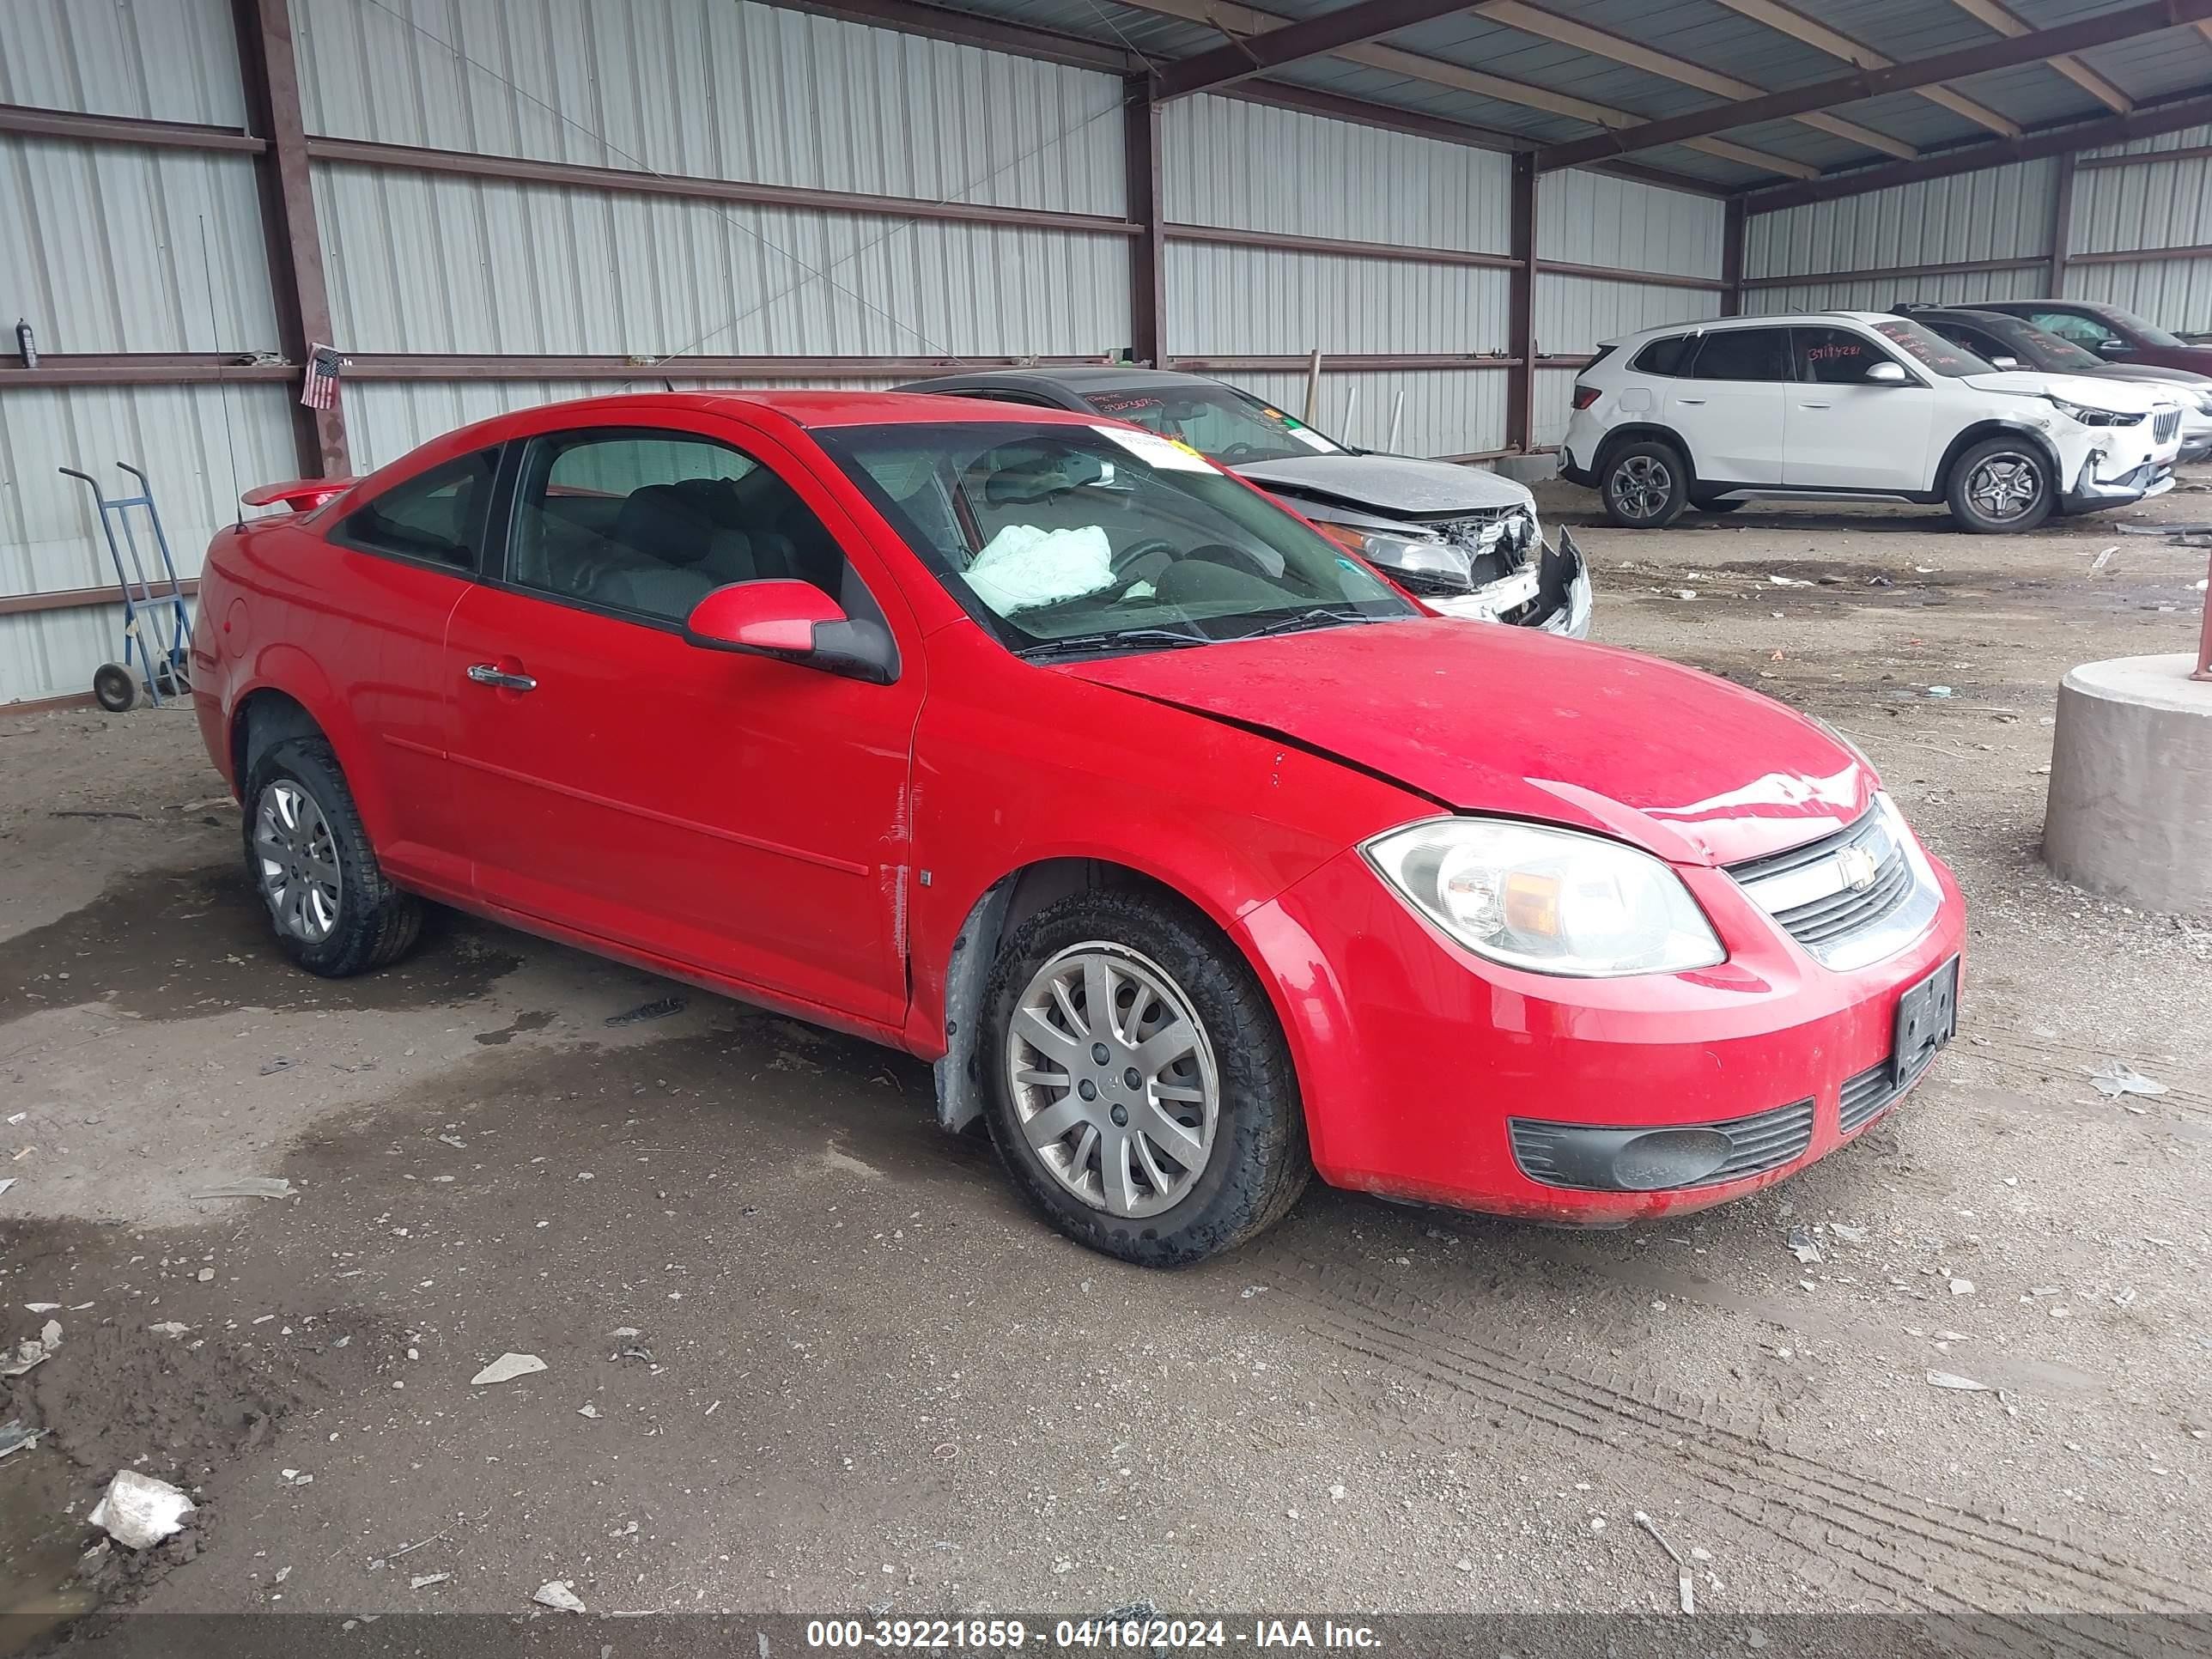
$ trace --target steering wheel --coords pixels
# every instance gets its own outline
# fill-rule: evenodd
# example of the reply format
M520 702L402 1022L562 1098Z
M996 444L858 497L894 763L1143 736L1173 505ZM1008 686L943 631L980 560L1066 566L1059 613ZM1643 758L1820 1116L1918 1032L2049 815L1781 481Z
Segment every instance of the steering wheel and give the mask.
M1257 446L1246 442L1238 442L1226 447L1212 458L1224 465L1233 465L1262 458L1261 452Z
M1110 568L1116 580L1158 574L1154 572L1141 572L1137 568L1142 562L1156 555L1163 556L1165 562L1171 562L1181 555L1181 550L1173 541L1164 537L1152 537L1139 540L1112 555Z

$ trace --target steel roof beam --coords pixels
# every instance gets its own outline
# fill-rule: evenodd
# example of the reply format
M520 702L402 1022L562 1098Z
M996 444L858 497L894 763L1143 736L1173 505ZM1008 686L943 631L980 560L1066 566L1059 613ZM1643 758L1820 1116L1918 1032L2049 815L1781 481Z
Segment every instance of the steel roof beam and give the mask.
M1618 155L1761 122L1800 117L1807 112L2103 46L2212 18L2212 0L2156 0L2005 40L1783 91L1547 149L1540 153L1539 165L1547 170L1597 162Z
M1789 36L1814 50L1864 69L1889 69L1896 60L1778 0L1717 0L1718 3L1753 21ZM1917 88L1917 95L2000 136L2016 138L2024 131L2019 124L1946 86Z
M1211 51L1165 65L1156 76L1157 98L1163 101L1227 85L1314 57L1326 55L1390 33L1467 9L1467 0L1356 0L1333 10L1225 44Z
M2049 60L2049 67L2072 81L2116 112L2127 112L2133 106L2130 99L2106 79L2071 55L2061 54ZM2033 32L2033 26L2014 12L2000 0L1952 0L1960 9L2006 38L2014 38Z

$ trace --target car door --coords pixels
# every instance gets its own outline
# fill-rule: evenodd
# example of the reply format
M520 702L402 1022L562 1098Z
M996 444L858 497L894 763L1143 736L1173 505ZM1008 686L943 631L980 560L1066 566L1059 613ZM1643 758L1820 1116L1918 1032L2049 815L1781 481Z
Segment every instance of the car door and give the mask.
M459 831L465 801L447 760L455 699L441 669L448 619L476 582L485 557L501 449L495 446L447 461L383 490L337 522L327 536L334 562L313 571L295 598L297 615L313 619L292 633L347 701L351 725L364 738L350 759L359 790L374 799L380 859L394 874L433 889L465 895L471 878Z
M792 1000L879 1024L903 1018L907 976L899 923L908 842L910 742L922 694L921 656L909 612L823 483L792 450L734 416L684 411L669 426L550 428L524 441L499 571L459 606L449 629L445 674L459 701L454 760L478 781L471 844L479 896L494 906ZM784 661L690 645L682 623L700 599L722 584L769 578L806 580L892 630L904 662L893 684L868 684Z
M1935 394L1918 373L1868 334L1840 325L1791 328L1792 379L1785 394L1784 482L1810 489L1911 492L1925 487L1934 469L1928 448ZM1894 363L1906 377L1901 381L1869 381L1867 372L1878 363Z
M1681 379L1668 384L1666 404L1670 422L1690 446L1692 463L1700 483L1778 484L1782 481L1784 382L1788 374L1789 330L1779 326L1711 330L1704 335Z

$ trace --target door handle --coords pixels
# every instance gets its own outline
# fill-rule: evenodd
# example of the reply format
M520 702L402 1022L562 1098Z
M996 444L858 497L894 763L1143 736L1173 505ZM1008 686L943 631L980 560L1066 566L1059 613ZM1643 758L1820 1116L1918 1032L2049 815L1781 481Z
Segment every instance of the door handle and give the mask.
M1827 410L1832 405L1829 402L1811 401L1801 402L1800 407L1809 410Z
M1707 399L1700 398L1678 397L1677 401L1686 405L1702 405L1707 403Z
M504 671L491 664L476 664L469 666L465 672L467 678L476 684L520 692L527 692L536 689L538 683L535 678L526 674Z

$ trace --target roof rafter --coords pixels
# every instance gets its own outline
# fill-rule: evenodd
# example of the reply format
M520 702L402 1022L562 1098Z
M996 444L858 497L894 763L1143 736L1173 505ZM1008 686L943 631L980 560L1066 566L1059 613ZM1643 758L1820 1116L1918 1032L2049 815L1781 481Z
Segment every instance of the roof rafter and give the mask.
M1868 70L1893 67L1894 59L1778 0L1717 0L1718 3L1753 21L1791 37L1814 50ZM1948 87L1932 85L1914 89L1921 98L2002 137L2019 137L2023 130L2019 124Z
M1156 99L1163 101L1225 85L1465 9L1467 0L1354 0L1325 13L1276 26L1240 39L1234 37L1218 48L1165 65L1156 76Z
M1522 107L1581 120L1604 129L1636 126L1644 118L1556 90L1508 79L1376 42L1345 46L1332 56L1416 80ZM1211 26L1229 33L1257 33L1290 21L1279 15L1228 0L1116 0L1131 9ZM1819 176L1819 169L1796 161L1719 138L1695 140L1684 146L1732 162L1787 177L1808 179Z
M2027 34L1773 94L1550 148L1540 152L1539 167L1546 169L1579 165L1701 136L2044 59L2212 18L2212 0L2154 0L2148 3L2087 17Z
M2112 83L2070 54L2059 54L2048 60L2049 67L2070 80L2115 112L2124 113L2133 108L2132 100ZM2006 38L2015 38L2033 32L2033 26L2015 14L2000 0L1952 0L1958 8Z
M1482 0L1470 9L1476 14L1514 29L1617 62L1724 98L1747 100L1760 97L1763 88L1581 22L1539 9L1524 0ZM1790 113L1800 123L1881 153L1908 160L1918 153L1911 144L1809 106Z

